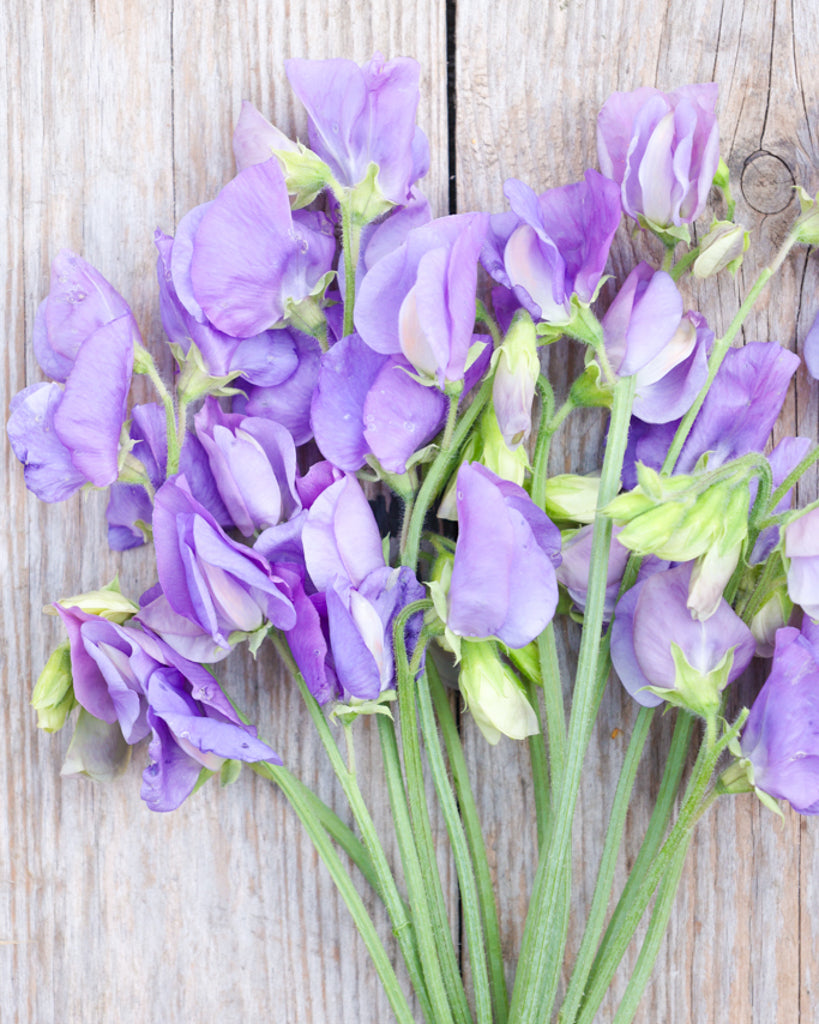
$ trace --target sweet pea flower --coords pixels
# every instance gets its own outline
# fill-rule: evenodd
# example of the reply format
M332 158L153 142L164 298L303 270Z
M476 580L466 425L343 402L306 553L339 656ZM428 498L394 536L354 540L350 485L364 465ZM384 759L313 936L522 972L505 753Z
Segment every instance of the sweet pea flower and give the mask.
M290 581L273 569L264 557L228 537L205 507L194 499L183 475L170 477L156 494L153 523L158 577L165 598L173 611L209 635L216 644L228 651L232 632L252 634L268 623L282 629L290 629L295 623L295 613L290 595Z
M292 307L324 289L336 251L331 222L321 213L291 211L285 180L277 159L273 157L263 163L248 166L225 186L203 214L193 239L190 275L193 295L210 322L220 331L235 338L251 338L285 321Z
M138 523L151 526L154 506L144 485L117 482L111 486L106 512L109 547L113 550L127 550L145 543L145 532ZM132 408L129 435L132 445L130 456L142 465L147 481L155 493L165 481L167 472L167 428L165 410L156 403L138 404ZM194 498L204 506L222 527L229 528L235 525L221 498L204 449L198 439L192 433L186 432L180 454L180 471L187 480Z
M651 227L666 229L691 223L703 212L719 161L719 133L715 110L719 87L713 82L682 87L670 93L647 87L626 93L614 92L598 115L598 155L602 173L620 184L623 209L632 218L646 222Z
M367 455L373 454L386 471L400 474L406 471L408 459L434 437L446 418L447 400L439 390L423 386L411 376L412 366L404 357L381 355L364 343L357 334L352 334L334 345L324 357L311 405L311 423L316 441L323 455L341 469L355 472L364 465Z
M699 713L710 712L719 704L718 692L739 676L754 655L755 642L752 634L723 598L707 620L695 619L688 608L689 585L693 564L689 562L651 575L626 592L616 606L611 635L611 658L617 675L632 697L643 706L654 707L667 700Z
M457 510L459 531L447 601L446 623L451 633L469 640L495 637L511 647L522 647L537 637L553 617L558 597L555 568L560 562L560 533L519 485L501 479L477 463L463 463L457 475Z
M747 770L748 779L758 794L785 800L800 814L819 814L819 628L807 621L800 631L789 626L778 630L771 672L751 709L740 740L741 757Z
M787 575L788 594L792 601L802 607L806 614L814 620L819 620L819 509L814 509L791 522L784 531L784 553L789 561Z
M487 215L475 213L440 218L409 232L404 243L375 263L362 280L355 309L355 327L362 340L376 352L386 355L403 355L421 376L437 382L440 387L463 379L472 347L477 283L477 264L488 221Z
M620 376L636 376L634 415L645 422L662 423L678 418L687 411L707 378L707 352L713 342L713 335L700 315L692 312L683 315L682 298L670 275L662 271L656 271L642 261L630 273L602 320L606 354L613 369Z
M739 456L763 449L781 409L792 377L799 365L799 357L773 342L754 342L728 352L700 409L676 465L676 473L690 473L705 452L710 452L708 465L711 470ZM636 463L640 462L655 469L660 468L680 421L650 424L635 417L632 421L624 463L623 482L626 489L636 485Z
M291 517L301 506L295 487L296 469L296 453L294 441L286 428L268 419L223 412L215 398L209 397L195 418L197 435L207 455L217 488L235 525L246 537Z
M596 293L621 216L618 191L615 184L593 170L588 170L582 182L549 190L539 196L521 181L510 179L504 184L504 192L512 208L512 213L493 216L481 259L486 270L498 282L513 291L517 300L535 319L555 324L566 324L571 318L571 299L574 294L585 305L590 304Z
M217 771L226 758L248 761L271 760L282 763L273 750L256 738L255 729L242 722L210 672L180 656L157 637L128 625L122 626L76 609L57 608L69 631L74 692L78 701L92 716L110 724L117 723L127 744L132 745L151 734L149 753L151 761L143 776L142 796L151 809L161 811L173 810L190 794L197 781L202 767Z
M292 59L285 62L286 72L292 88L307 110L310 147L330 168L341 186L353 187L364 180L371 162L378 166L377 185L382 195L391 202L400 205L406 202L412 184L428 172L429 150L426 136L415 124L419 95L420 66L413 59L401 58L386 62L377 54L369 63L361 67L347 59L315 60Z
M136 345L142 342L129 306L95 269L72 253L63 250L52 267L52 289L38 311L34 331L36 352L43 368L62 383L31 384L12 399L7 431L14 454L23 463L26 486L45 502L63 501L87 482L99 488L112 484L119 475L120 436L125 419Z
M489 743L495 746L503 735L520 740L540 732L537 716L518 679L498 655L494 644L487 642L464 642L460 645L461 662L458 680L460 691L474 720Z

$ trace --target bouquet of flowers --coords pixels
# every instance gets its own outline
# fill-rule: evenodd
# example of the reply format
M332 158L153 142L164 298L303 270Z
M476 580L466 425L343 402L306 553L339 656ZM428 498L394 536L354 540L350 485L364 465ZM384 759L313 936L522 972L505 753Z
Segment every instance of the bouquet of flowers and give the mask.
M63 501L83 487L108 488L108 544L117 551L153 543L157 585L134 596L118 580L53 602L67 632L37 680L32 701L42 729L74 728L64 770L110 779L147 740L142 797L154 811L172 811L213 776L232 783L244 765L275 783L295 809L350 909L398 1020L458 1024L590 1024L644 915L650 920L615 1022L631 1022L658 952L694 826L718 797L751 791L775 812L783 799L801 814L819 813L819 503L792 508L794 486L819 457L812 439L791 436L764 450L800 358L771 340L732 347L747 313L794 245L819 242L817 201L800 189L801 213L720 338L683 297L687 280L737 270L750 241L735 219L728 170L720 159L715 84L613 94L598 115L599 172L540 194L523 180L505 182L506 211L434 218L418 184L429 166L429 144L415 123L420 69L413 60L375 58L363 68L348 60L288 61L288 79L309 114L309 146L289 139L246 103L233 136L237 173L215 198L185 214L172 237L156 231L159 306L177 372L164 381L127 303L98 270L70 251L59 253L32 331L35 356L50 381L29 386L12 400L7 432L30 489L45 502ZM540 857L513 988L507 990L492 878L453 705L470 713L489 744L504 736L529 743ZM289 669L349 803L352 829L293 774L218 681L220 664L245 643L253 651L272 643ZM571 831L585 758L604 688L622 684L641 708L625 754L585 932L558 1002L571 904ZM615 866L640 758L658 708L676 708L674 735L648 831L610 915ZM362 795L354 761L360 716L375 716L401 864L391 864ZM592 407L608 415L604 457L596 475L548 474L549 454L567 417ZM430 823L426 779L431 777L457 872L470 970L466 985L447 918ZM414 997L408 996L352 879L353 864L386 907ZM583 347L585 367L562 395L542 371L538 350L565 337ZM621 281L605 277L610 246L625 216L647 254ZM567 707L554 630L556 614L582 623L578 660ZM752 705L728 714L729 687L755 658L768 660L767 679ZM128 406L133 374L148 377L157 401ZM813 327L803 353L809 372L819 377L819 326ZM710 201L718 216L691 238Z

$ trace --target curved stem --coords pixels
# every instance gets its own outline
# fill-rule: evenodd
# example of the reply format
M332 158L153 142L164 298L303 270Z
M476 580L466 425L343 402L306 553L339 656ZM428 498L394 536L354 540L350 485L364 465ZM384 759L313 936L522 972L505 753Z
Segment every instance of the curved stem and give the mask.
M356 926L366 946L399 1024L414 1024L414 1019L406 998L400 986L388 956L378 936L367 910L324 829L314 815L310 804L304 800L299 787L292 784L292 778L286 773L278 776L275 780L296 812L346 904Z
M787 493L798 481L810 466L819 460L819 445L810 451L785 478L782 482L774 491L769 500L768 507L769 511L773 511L779 502L784 498Z

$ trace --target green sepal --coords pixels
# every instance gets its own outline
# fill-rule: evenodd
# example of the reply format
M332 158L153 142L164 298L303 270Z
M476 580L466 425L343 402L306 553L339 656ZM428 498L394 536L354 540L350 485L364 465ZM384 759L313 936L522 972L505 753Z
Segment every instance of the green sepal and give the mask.
M650 686L644 688L672 705L679 707L708 721L715 721L721 707L721 692L728 683L734 657L734 648L729 649L716 667L707 673L703 673L691 666L680 646L672 641L670 647L675 667L675 685L672 689Z
M190 796L192 796L201 789L206 782L217 773L207 768L201 767L197 780L191 792Z
M613 386L601 382L602 372L597 362L589 362L584 371L572 384L569 394L570 399L575 407L596 408L611 408L613 403Z
M240 776L243 765L241 761L236 759L226 759L219 770L220 784L223 788L235 782Z
M347 207L354 224L358 227L363 227L387 213L394 208L395 203L385 197L378 183L379 166L371 161L368 166L365 176L358 184L352 187L343 187L334 182L330 185L339 203Z
M333 182L333 175L329 167L312 151L298 142L295 149L277 150L273 151L282 169L292 209L299 209L308 205Z
M665 246L670 248L681 242L689 244L691 240L690 230L687 225L658 225L642 214L638 214L637 220L640 227L654 234Z
M172 343L170 349L180 370L176 381L177 393L182 404L189 404L208 395L219 397L229 397L239 393L238 389L229 387L230 383L240 375L239 371L222 376L212 376L206 366L201 352L195 343L191 342L186 353L179 343Z
M536 685L542 686L543 684L537 641L533 641L522 648L504 648L504 653L514 665L516 669L524 675Z
M397 691L392 688L381 693L377 698L366 700L353 697L344 703L338 702L329 713L329 718L339 720L344 726L350 726L359 716L382 715L394 720L391 708L387 705L397 700Z

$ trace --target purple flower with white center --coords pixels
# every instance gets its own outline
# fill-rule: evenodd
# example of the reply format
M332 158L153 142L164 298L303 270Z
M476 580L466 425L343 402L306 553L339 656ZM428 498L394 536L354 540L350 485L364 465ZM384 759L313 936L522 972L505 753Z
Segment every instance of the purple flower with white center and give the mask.
M165 331L170 341L179 345L185 353L195 344L209 373L216 377L239 373L246 379L256 384L267 386L280 384L295 371L298 361L294 332L284 329L264 331L249 338L235 338L218 330L208 319L194 297L190 280L190 262L193 252L193 237L209 204L205 204L189 212L181 221L175 239L156 230L154 240L159 253L157 268L160 296L160 313Z
M710 470L752 451L762 451L779 414L792 378L800 362L797 356L773 342L748 344L741 348L729 350L703 403L676 465L677 473L691 473L702 454L710 452L708 464ZM660 469L679 423L649 424L633 418L624 462L623 481L625 488L637 486L635 466L638 461L656 469Z
M133 365L134 347L140 340L130 313L99 327L83 340L75 355L63 386L56 383L31 385L12 398L7 431L13 451L24 466L26 486L44 502L63 501L86 482L100 488L112 484L118 477L120 435L125 418Z
M370 163L378 165L377 183L383 197L398 205L405 204L413 183L426 174L429 164L429 147L425 135L415 124L419 95L420 66L410 58L397 58L387 63L378 55L362 67L346 59L314 60L296 59L285 61L286 72L292 88L307 110L310 147L331 169L340 185L353 187L366 177Z
M611 658L617 675L632 697L643 706L653 707L674 696L674 691L688 695L685 685L691 680L680 678L680 666L672 648L677 647L695 677L705 681L712 673L719 689L736 679L752 659L755 646L753 635L723 598L715 611L707 620L694 619L687 606L692 563L685 564L653 574L627 591L616 606L611 635ZM733 657L726 674L726 657ZM662 696L648 687L667 692Z
M232 412L272 420L287 428L297 446L305 443L313 437L310 419L311 402L319 376L322 352L317 340L307 335L296 332L281 331L276 333L289 333L294 340L297 363L293 372L279 383L267 385L245 385L243 393L233 397Z
M197 435L206 452L217 487L235 525L246 537L289 518L302 507L295 488L296 468L296 450L292 437L285 428L268 419L223 412L215 398L209 397L195 419Z
M598 155L602 173L620 184L623 208L629 216L661 229L691 223L703 212L719 161L719 133L715 110L719 89L714 82L685 86L667 94L653 88L641 88L629 93L614 92L598 114Z
M295 623L295 613L290 595L289 582L261 555L229 538L206 509L194 499L183 475L170 478L157 492L154 511L153 524L158 576L164 595L173 611L192 622L223 648L229 648L231 633L252 634L268 623L282 629L290 629Z
M747 762L750 781L757 791L774 798L787 800L799 814L819 814L819 628L807 621L800 631L789 626L778 630L771 672L751 709L740 740L741 757Z
M445 396L437 389L425 387L410 376L411 366L405 359L377 354L354 333L335 344L324 357L311 407L311 421L316 442L324 456L341 469L355 472L365 464L366 456L372 453L387 472L404 473L409 458L435 436L445 421L447 405Z
M459 381L463 379L473 338L477 281L477 263L488 221L486 214L463 214L439 219L409 232L406 241L394 251L384 256L370 269L361 282L355 309L355 326L362 340L375 351L385 355L404 355L420 375L436 380L442 388L446 381Z
M210 322L219 330L235 338L251 338L286 320L290 306L301 302L319 288L330 270L336 249L331 224L323 214L302 211L292 214L284 177L276 157L246 168L227 184L205 211L194 236L190 272L193 295Z
M642 261L630 273L602 320L606 354L613 369L620 376L636 376L635 415L645 422L662 423L681 417L688 409L707 378L707 352L713 342L713 333L699 314L690 312L683 316L682 297L669 274L655 270Z
M255 730L242 722L208 670L182 657L156 637L130 626L122 626L82 611L56 606L69 631L74 692L79 703L91 714L105 722L118 724L127 743L132 745L153 733L149 753L153 763L144 772L142 796L153 810L173 810L194 788L202 766L215 771L227 757L244 761L271 760L282 763L273 750L256 738Z
M513 291L518 301L535 319L557 324L567 324L571 318L571 299L574 294L586 306L593 300L606 264L612 240L621 219L619 194L615 184L593 170L587 170L584 181L546 191L540 196L521 181L509 178L503 187L512 208L512 213L493 216L481 260L488 273L501 284Z
M789 562L787 574L788 595L794 603L799 605L812 620L819 620L819 509L815 509L790 522L784 532L784 552Z
M459 469L456 488L459 531L448 595L447 626L451 632L466 639L497 638L510 647L521 648L537 637L553 617L558 597L555 567L560 564L560 534L555 526L518 485L503 480L477 463L464 463Z
M110 489L106 515L108 523L108 544L114 550L126 550L145 543L145 536L137 521L149 526L152 521L153 505L146 489L140 485L116 483ZM130 454L143 465L147 479L155 492L165 481L167 469L167 432L165 410L155 403L134 406L131 412L130 437L134 443ZM196 500L206 507L222 528L229 528L235 525L221 498L204 449L195 436L189 432L185 434L180 456L180 471L185 477Z

